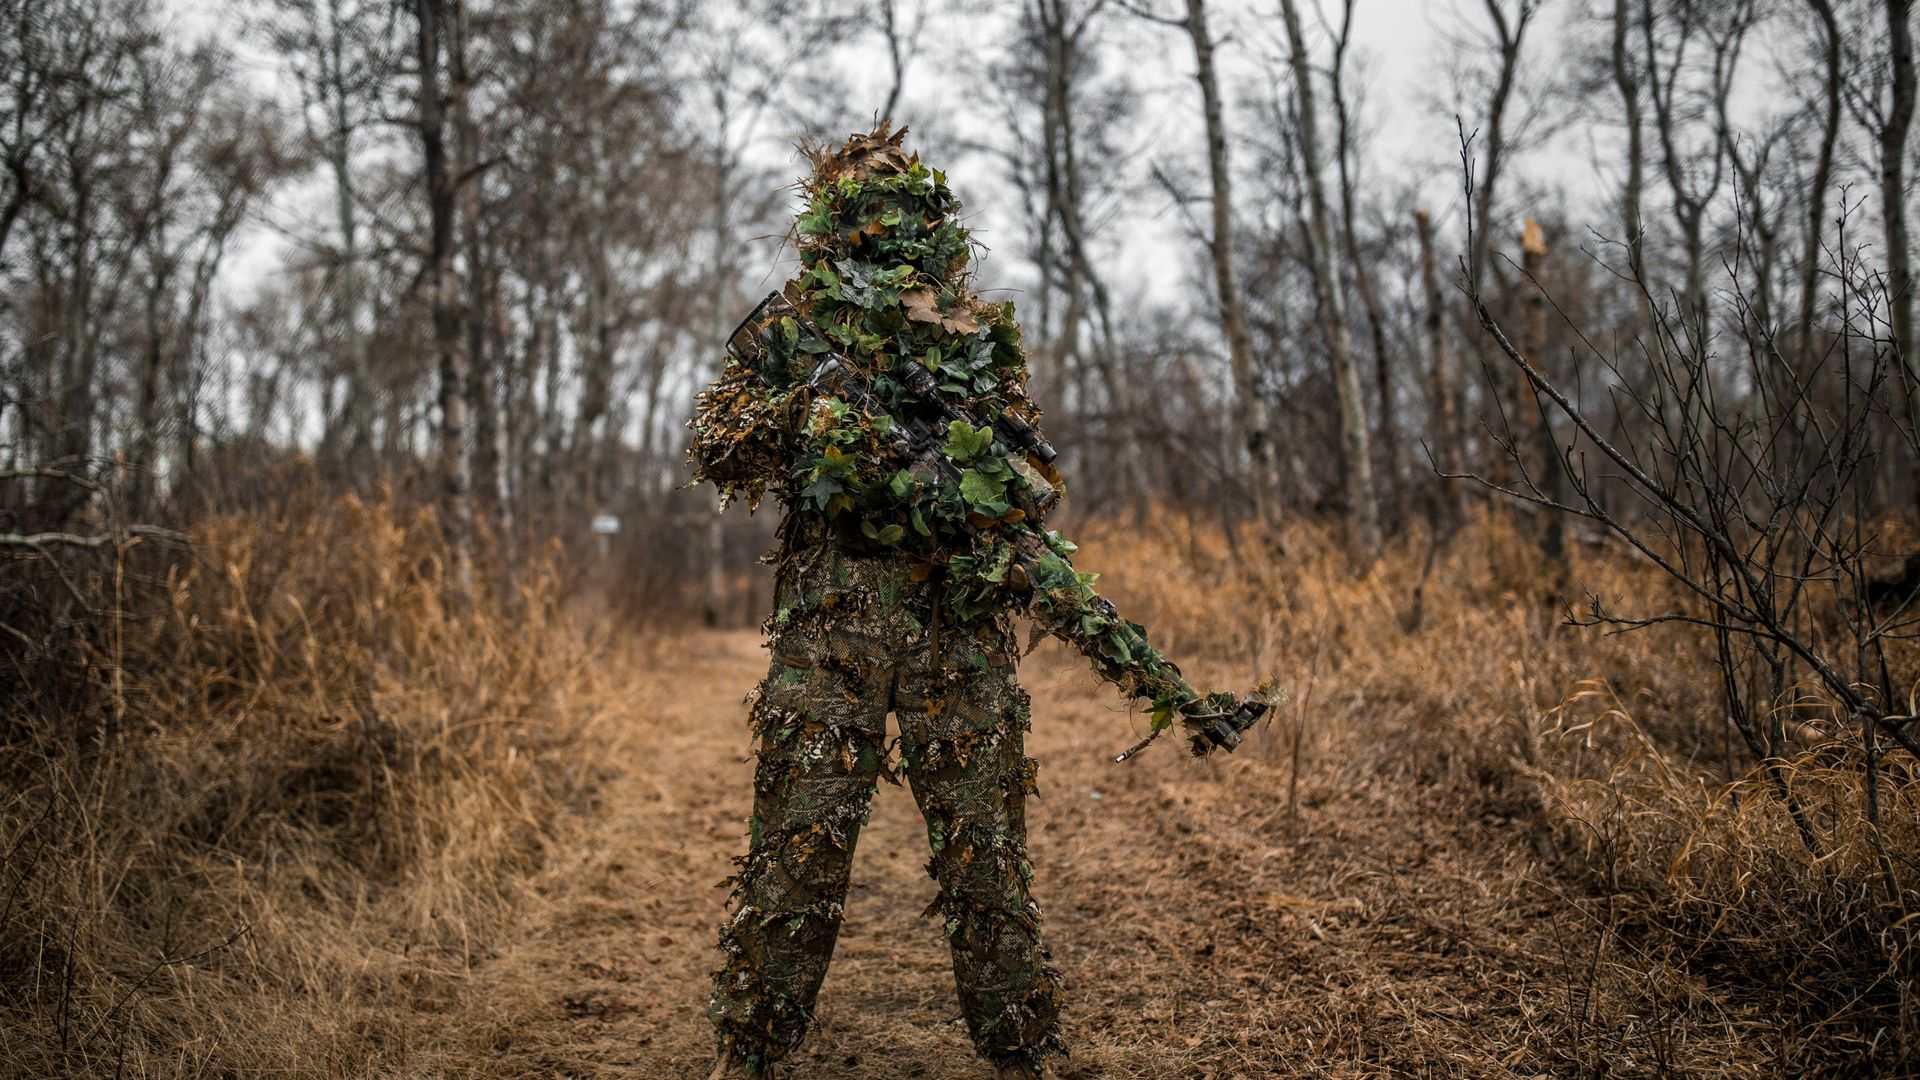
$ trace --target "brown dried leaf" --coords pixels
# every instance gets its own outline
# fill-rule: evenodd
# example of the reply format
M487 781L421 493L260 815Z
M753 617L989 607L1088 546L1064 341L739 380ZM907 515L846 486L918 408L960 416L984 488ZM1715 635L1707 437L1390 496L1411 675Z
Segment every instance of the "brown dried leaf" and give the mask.
M938 325L948 332L958 334L970 334L978 331L980 325L972 313L963 307L944 313L939 310L937 298L931 289L917 289L902 294L902 300L910 321Z
M932 290L923 288L902 293L901 298L910 321L934 324L944 324L944 317L938 310L936 297Z

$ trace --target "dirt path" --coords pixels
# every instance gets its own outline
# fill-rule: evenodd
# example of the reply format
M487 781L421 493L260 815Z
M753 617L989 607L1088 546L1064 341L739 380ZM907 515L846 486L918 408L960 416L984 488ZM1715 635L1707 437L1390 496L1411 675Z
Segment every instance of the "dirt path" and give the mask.
M1231 760L1190 761L1166 743L1122 767L1109 759L1140 730L1112 693L1052 645L1027 661L1022 677L1033 693L1041 798L1030 807L1031 849L1055 957L1071 981L1064 1076L1527 1075L1537 1070L1501 1054L1522 1043L1531 992L1521 990L1539 964L1487 921L1522 916L1512 897L1495 896L1499 857L1516 846L1496 814L1478 823L1388 798L1329 763L1301 788L1297 813L1285 799L1286 766L1269 731ZM742 697L763 672L764 656L753 633L703 634L641 659L637 694L613 718L621 737L596 814L543 875L543 898L512 940L477 970L465 1008L484 1013L483 1075L704 1078L712 1038L702 1012L730 857L741 848L751 789ZM797 1078L983 1077L958 1017L942 936L920 913L932 895L921 823L906 790L883 786L857 855L847 921L811 1038L792 1060ZM1201 670L1200 680L1240 681L1245 672Z

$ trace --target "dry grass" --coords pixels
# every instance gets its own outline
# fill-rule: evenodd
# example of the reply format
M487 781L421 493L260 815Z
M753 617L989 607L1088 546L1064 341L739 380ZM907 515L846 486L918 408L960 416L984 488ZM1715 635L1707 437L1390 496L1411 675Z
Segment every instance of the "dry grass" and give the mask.
M1819 843L1818 857L1807 845L1774 789L1750 773L1728 783L1690 768L1656 745L1609 687L1582 686L1546 719L1528 756L1542 765L1524 771L1534 780L1577 906L1605 934L1595 950L1612 968L1594 973L1596 983L1636 976L1683 994L1691 983L1710 984L1758 1019L1781 1067L1800 1074L1823 1066L1836 1072L1891 1071L1920 1050L1920 1015L1913 913L1920 904L1920 785L1904 767L1880 776L1880 829L1863 813L1865 770L1858 754L1831 747L1811 749L1783 769Z
M1385 1049L1358 1056L1400 1070L1496 1075L1523 1064L1556 1075L1905 1075L1920 1071L1920 957L1913 944L1920 908L1920 779L1898 756L1879 773L1880 829L1863 814L1865 773L1859 754L1818 736L1831 724L1802 725L1810 744L1784 769L1816 832L1822 857L1811 854L1778 797L1727 733L1708 641L1669 627L1610 637L1560 624L1540 593L1543 572L1526 537L1500 519L1481 521L1430 559L1426 540L1414 537L1363 576L1351 574L1331 537L1293 529L1287 559L1237 558L1219 531L1166 520L1145 530L1093 531L1082 563L1113 568L1112 589L1173 641L1173 652L1250 657L1255 671L1278 670L1295 690L1265 746L1268 762L1245 775L1284 804L1282 839L1311 845L1336 806L1341 841L1358 861L1445 860L1425 876L1429 920L1454 907L1453 944L1533 961L1497 964L1462 999L1498 997L1475 1012L1468 1046L1447 1025L1411 1027ZM1568 591L1659 604L1670 586L1650 567L1612 551L1579 552ZM1436 814L1451 838L1410 844L1407 832ZM1254 626L1220 625L1219 612L1267 612ZM1321 898L1324 903L1372 904L1364 887ZM1909 648L1905 684L1920 675Z
M312 502L296 497L272 512L213 518L193 531L193 555L177 562L135 558L74 568L75 584L104 615L70 626L73 684L63 694L30 696L6 721L9 738L0 750L0 850L7 853L0 893L0 1071L9 1076L367 1075L402 1064L417 1012L441 1006L485 954L552 840L555 815L591 781L590 737L601 676L589 641L560 610L545 571L529 572L519 590L455 606L439 578L433 522L353 500Z
M1361 573L1313 526L1290 528L1283 558L1207 523L1166 515L1145 523L1080 525L1081 565L1201 683L1234 686L1277 672L1292 697L1238 755L1190 763L1166 746L1122 767L1109 760L1141 730L1074 658L1049 645L1029 662L1043 798L1031 809L1039 894L1073 991L1066 1077L1908 1075L1919 1033L1911 936L1920 870L1920 788L1905 769L1879 775L1883 827L1876 838L1857 811L1862 770L1836 744L1813 741L1790 771L1828 854L1811 859L1772 791L1727 751L1709 650L1673 627L1608 638L1560 625L1527 538L1503 520L1483 521L1438 547L1415 535ZM437 581L430 526L350 503L206 524L195 559L170 577L159 617L90 638L84 721L7 744L0 1073L153 1075L702 1077L710 1035L700 1015L728 857L737 850L749 792L743 705L763 658L744 631L616 639L608 662L537 574L512 597L449 610ZM978 1077L959 1030L940 937L917 916L931 892L911 801L883 789L857 863L849 921L800 1077ZM1567 580L1609 597L1658 597L1667 586L1646 567L1608 552L1581 551Z

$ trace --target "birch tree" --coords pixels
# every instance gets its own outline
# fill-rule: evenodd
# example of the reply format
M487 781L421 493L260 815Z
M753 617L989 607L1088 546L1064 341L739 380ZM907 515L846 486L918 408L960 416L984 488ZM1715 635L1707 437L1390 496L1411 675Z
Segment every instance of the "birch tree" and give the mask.
M1358 0L1343 0L1341 21L1334 37L1330 87L1335 126L1335 150L1340 198L1341 245L1366 321L1374 363L1376 406L1378 421L1378 455L1384 470L1379 487L1380 500L1390 522L1398 518L1401 438L1394 391L1393 362L1386 338L1385 319L1374 283L1372 259L1362 251L1358 233L1358 201L1362 178L1355 107L1350 100L1348 72Z
M1201 93L1210 183L1211 232L1208 244L1221 326L1227 341L1241 435L1249 457L1256 516L1269 527L1279 524L1280 495L1278 449L1274 443L1270 410L1258 374L1243 301L1234 266L1234 228L1232 182L1226 129L1214 53L1215 43L1207 24L1204 0L1187 0L1185 25L1195 53L1196 79Z
M432 337L439 383L439 473L442 522L452 563L450 575L458 590L468 591L472 583L472 507L470 493L470 463L466 446L468 414L468 359L462 337L460 291L454 265L456 182L450 171L445 142L445 114L441 70L448 29L448 3L455 6L454 18L464 0L414 0L418 73L415 122L420 140L429 225L423 272L432 317Z
M1336 272L1330 209L1319 165L1322 159L1311 67L1295 0L1280 0L1286 30L1298 112L1300 157L1308 194L1310 258L1315 297L1332 370L1339 412L1342 464L1347 511L1357 552L1369 557L1379 552L1381 535L1365 413L1356 363Z

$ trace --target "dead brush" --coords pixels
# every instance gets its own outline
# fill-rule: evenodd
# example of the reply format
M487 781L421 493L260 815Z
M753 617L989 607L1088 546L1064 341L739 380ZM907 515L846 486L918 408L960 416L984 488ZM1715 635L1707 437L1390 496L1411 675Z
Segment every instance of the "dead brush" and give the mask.
M1550 1001L1516 1037L1571 1076L1718 1071L1731 1075L1884 1069L1911 1057L1917 1036L1911 913L1920 901L1920 790L1910 770L1880 760L1878 831L1862 811L1868 774L1855 744L1832 738L1836 714L1805 693L1788 698L1779 719L1801 748L1783 768L1819 829L1825 857L1811 854L1778 797L1730 732L1713 643L1670 623L1612 635L1566 623L1583 593L1653 605L1675 602L1675 587L1657 568L1617 546L1574 550L1560 608L1544 602L1528 518L1488 511L1438 546L1420 535L1407 536L1358 573L1335 536L1304 525L1289 530L1282 560L1168 513L1123 530L1083 525L1083 566L1103 571L1117 601L1165 637L1173 656L1213 653L1210 669L1275 671L1294 696L1232 764L1245 783L1272 787L1277 844L1314 830L1315 809L1361 798L1442 810L1464 827L1511 822L1513 882L1486 884L1515 898L1476 917L1502 926L1549 964L1535 990ZM1265 612L1249 625L1223 625L1219 611ZM1730 1042L1755 1046L1736 1061L1723 1056ZM1910 668L1905 645L1890 655Z
M1878 773L1879 823L1860 812L1869 775L1857 752L1836 744L1814 746L1779 765L1815 832L1823 855L1815 857L1773 784L1755 768L1726 783L1663 750L1609 686L1596 681L1580 686L1538 723L1536 765L1525 770L1562 858L1560 869L1582 888L1578 901L1652 978L1656 969L1712 980L1764 1004L1788 1071L1872 1071L1913 1058L1920 1036L1914 989L1919 969L1914 916L1920 901L1920 781L1907 769L1885 768Z
M549 568L526 571L515 592L481 590L469 605L452 605L442 584L435 522L385 504L296 493L257 513L215 516L194 529L192 555L168 562L130 550L66 568L94 614L62 627L81 662L62 676L78 687L8 716L0 759L0 1003L0 1074L21 1076L354 1075L405 1067L415 1017L447 1007L542 858L562 809L593 783L598 646L561 607Z
M1628 637L1605 638L1564 625L1570 596L1542 596L1537 550L1524 525L1499 512L1480 512L1462 529L1439 538L1416 527L1397 540L1369 568L1355 568L1337 528L1298 522L1287 529L1284 557L1266 550L1252 532L1233 538L1217 526L1164 511L1124 526L1095 520L1076 529L1081 564L1106 573L1101 582L1124 611L1148 625L1163 648L1175 658L1197 654L1231 662L1236 678L1276 673L1294 696L1275 724L1349 717L1419 774L1462 766L1489 779L1506 773L1525 726L1560 699L1564 688L1595 674L1620 679L1660 703L1663 745L1673 753L1697 755L1719 744L1723 724L1702 725L1701 712L1715 694L1701 656L1674 647L1680 635L1663 628ZM1671 587L1649 568L1614 550L1579 553L1568 580L1606 596L1664 595Z

